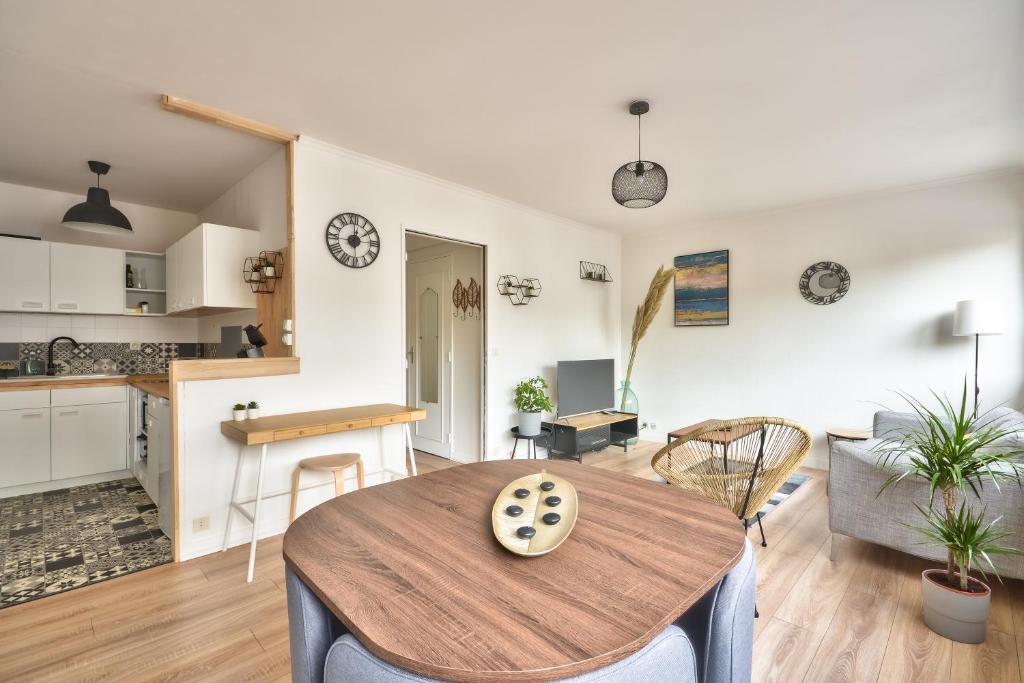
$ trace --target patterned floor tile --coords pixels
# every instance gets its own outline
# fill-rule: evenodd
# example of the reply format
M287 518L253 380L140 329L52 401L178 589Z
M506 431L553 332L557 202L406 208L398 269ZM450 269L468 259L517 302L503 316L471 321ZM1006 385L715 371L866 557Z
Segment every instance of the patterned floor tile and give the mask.
M134 478L0 499L0 609L170 562L172 557L171 542L159 529L157 508Z

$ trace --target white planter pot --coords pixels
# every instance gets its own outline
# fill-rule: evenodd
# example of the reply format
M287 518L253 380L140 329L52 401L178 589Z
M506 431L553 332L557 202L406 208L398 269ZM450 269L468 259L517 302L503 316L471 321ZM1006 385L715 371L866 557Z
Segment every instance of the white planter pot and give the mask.
M249 419L255 419L259 418L260 414L260 409L256 408L254 409L250 408L246 410L248 420Z
M983 593L968 593L946 586L944 581L945 569L930 569L922 572L922 592L925 624L932 630L946 638L963 643L981 643L985 641L987 623L991 602L991 592L988 586L979 580L972 577L968 579L971 585L985 588ZM942 584L935 583L929 576L935 576Z
M271 266L266 266L263 270L265 278L273 278L275 275L275 268Z
M247 410L244 409L240 410L233 410L233 419L236 421L241 421L246 420L247 416Z
M541 433L541 411L535 412L519 412L518 416L519 424L519 434L523 436L535 436Z

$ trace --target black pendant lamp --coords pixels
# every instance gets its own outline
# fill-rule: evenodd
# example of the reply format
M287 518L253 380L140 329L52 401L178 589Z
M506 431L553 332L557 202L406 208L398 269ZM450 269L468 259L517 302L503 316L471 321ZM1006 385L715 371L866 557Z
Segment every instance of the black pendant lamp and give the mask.
M649 102L640 100L630 104L629 113L637 117L638 125L638 160L624 165L617 169L612 180L612 195L616 202L628 208L648 208L660 202L667 194L667 173L661 165L655 162L642 160L640 152L640 117L650 110Z
M107 174L111 168L109 164L98 161L89 161L88 164L91 171L97 175L97 187L89 187L86 201L70 208L64 216L62 224L70 228L89 232L105 234L124 234L133 232L130 222L122 212L111 206L108 191L99 186L100 176Z

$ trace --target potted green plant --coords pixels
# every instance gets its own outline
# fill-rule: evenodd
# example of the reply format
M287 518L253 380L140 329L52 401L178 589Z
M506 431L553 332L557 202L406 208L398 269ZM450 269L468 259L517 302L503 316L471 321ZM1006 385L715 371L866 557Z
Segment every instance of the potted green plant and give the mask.
M969 493L978 494L987 481L998 489L1000 480L1011 480L1020 485L1023 465L1017 461L1024 451L1001 447L998 442L1022 427L1007 429L993 426L985 414L978 416L968 407L966 380L959 405L932 392L940 406L937 411L929 408L921 401L902 394L921 424L918 428L903 434L885 435L877 448L882 452L881 463L897 470L883 485L878 495L912 475L929 481L929 506L916 505L928 526L914 528L924 536L924 543L937 543L947 549L946 569L928 569L921 573L925 623L934 631L957 642L979 643L984 641L991 596L990 588L982 580L970 576L971 570L982 561L1000 578L990 556L996 554L1021 554L1019 550L998 545L1009 534L996 529L999 519L984 524L984 510L978 514L970 508L966 499ZM934 503L937 494L941 497L942 509L936 511Z
M532 378L525 379L518 383L514 390L514 401L518 411L519 433L524 436L535 436L541 433L541 411L553 411L554 407L546 392L549 384L541 377L537 376Z
M260 412L260 408L259 404L255 401L250 401L247 406L247 411L246 409L248 419L255 419L259 418Z
M233 419L236 421L241 421L246 419L247 415L246 405L242 403L236 403L233 407Z
M261 282L263 278L262 276L263 262L261 258L257 257L251 262L250 271L247 275L246 280L248 282Z

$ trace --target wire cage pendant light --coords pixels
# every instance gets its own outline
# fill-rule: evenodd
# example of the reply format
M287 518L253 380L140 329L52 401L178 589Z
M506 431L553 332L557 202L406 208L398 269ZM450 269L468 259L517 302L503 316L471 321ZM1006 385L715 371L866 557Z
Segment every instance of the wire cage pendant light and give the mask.
M638 127L638 159L623 165L615 171L612 181L612 195L616 202L628 208L647 208L659 203L667 194L667 173L661 165L655 162L643 160L641 154L640 118L650 110L649 103L641 100L630 103L629 112L637 117Z

